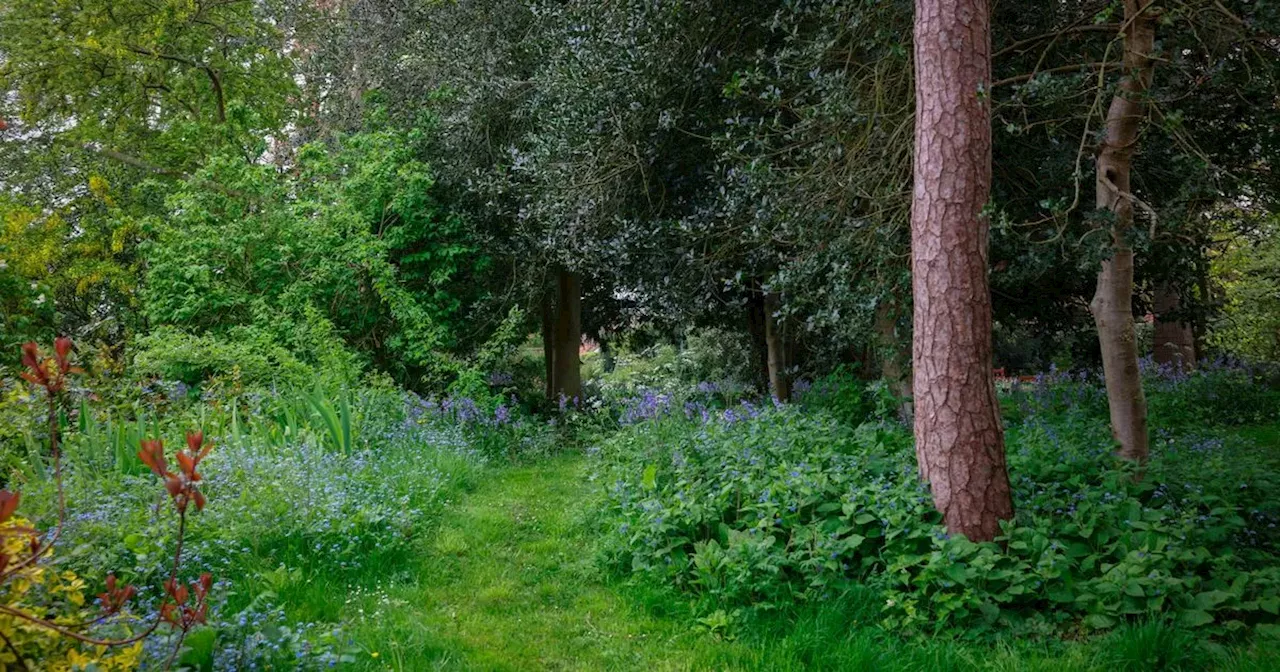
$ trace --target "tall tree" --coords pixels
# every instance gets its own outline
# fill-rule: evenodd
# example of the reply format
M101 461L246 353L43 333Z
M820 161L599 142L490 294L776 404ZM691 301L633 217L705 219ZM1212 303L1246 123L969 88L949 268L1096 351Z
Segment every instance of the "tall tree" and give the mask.
M1013 511L992 368L991 302L987 278L988 226L983 211L989 197L991 180L990 79L990 10L987 0L917 0L915 21L916 119L913 202L911 211L914 314L914 374L916 450L922 478L930 482L936 507L942 512L948 530L979 541L992 540Z
M1134 282L1134 251L1129 238L1134 219L1136 200L1131 188L1132 161L1146 108L1146 97L1152 81L1156 18L1151 0L1126 0L1123 32L1125 77L1121 81L1107 113L1104 140L1099 152L1096 168L1096 207L1113 215L1111 257L1102 262L1095 293L1090 306L1097 328L1107 389L1113 435L1120 444L1119 455L1134 461L1145 460L1148 454L1147 410L1138 363L1138 349L1132 309Z
M286 125L299 122L290 35L297 35L293 21L306 12L285 12L289 2L189 2L185 0L90 0L70 4L57 0L0 2L0 213L7 234L0 234L0 255L25 258L21 267L0 270L0 283L31 288L33 308L9 295L3 302L10 310L0 327L0 344L26 338L28 327L76 335L78 341L108 343L119 356L128 338L145 327L138 299L151 218L164 215L164 197L215 153L231 153L251 162L264 154L264 138L286 136Z
M1177 316L1181 302L1179 288L1168 282L1161 282L1154 287L1152 305L1154 318L1153 341L1153 359L1158 364L1185 368L1194 366L1196 359L1195 336L1193 326L1190 322Z
M994 157L992 255L992 282L998 350L1000 326L1030 331L1048 345L1022 367L1042 367L1069 347L1074 365L1102 363L1097 326L1088 309L1103 259L1114 259L1114 214L1091 199L1098 174L1090 168L1107 140L1106 113L1121 81L1133 75L1124 62L1126 40L1132 31L1122 3L1064 0L1030 11L1006 2L993 7L995 32L993 100ZM1217 308L1207 285L1207 266L1228 230L1214 228L1225 216L1236 220L1243 203L1252 211L1267 211L1280 173L1272 169L1277 151L1276 99L1280 68L1280 13L1274 4L1239 0L1181 0L1151 4L1143 14L1158 23L1159 38L1151 58L1158 72L1138 101L1142 104L1136 160L1132 161L1128 193L1137 209L1123 240L1134 254L1133 315L1155 312L1157 322L1189 322L1198 341ZM1187 329L1173 337L1162 335L1158 343L1187 342ZM1167 310L1171 298L1177 300L1178 310ZM1235 228L1243 232L1249 225L1241 219ZM1173 350L1155 350L1157 358Z

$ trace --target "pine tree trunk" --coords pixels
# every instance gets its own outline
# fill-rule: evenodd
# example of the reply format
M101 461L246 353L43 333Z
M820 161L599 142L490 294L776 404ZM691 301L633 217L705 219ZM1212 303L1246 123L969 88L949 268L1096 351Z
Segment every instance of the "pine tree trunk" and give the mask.
M1127 238L1134 221L1134 201L1130 187L1132 159L1146 110L1145 99L1152 79L1153 65L1150 54L1154 48L1155 16L1150 10L1151 0L1125 0L1124 65L1126 74L1111 102L1106 119L1105 138L1098 155L1096 181L1096 207L1111 212L1114 218L1111 258L1102 262L1095 293L1090 305L1098 332L1107 391L1113 436L1119 444L1119 456L1135 461L1144 461L1148 455L1147 410L1138 363L1138 349L1132 312L1134 280L1134 252Z
M790 383L788 371L788 346L784 327L779 322L776 316L781 307L780 300L775 292L767 292L764 296L763 310L764 314L765 339L767 348L768 374L771 396L784 403L790 399Z
M545 395L548 400L555 400L556 396L555 373L555 343L554 334L555 310L552 296L550 292L545 292L541 301L542 333L544 360L545 388Z
M1013 510L992 367L992 311L988 280L988 224L982 213L989 197L991 176L990 85L990 10L988 0L915 0L916 127L912 221L912 263L914 312L913 371L914 375L916 448L921 475L931 486L935 505L942 514L948 530L978 541L992 540L1000 531L1000 522L1012 518Z
M1192 324L1171 314L1179 310L1181 302L1179 293L1175 287L1166 282L1160 282L1153 292L1154 331L1153 336L1153 358L1157 364L1168 365L1182 369L1189 369L1195 366L1196 359L1196 339Z
M558 399L562 396L571 402L581 401L580 350L582 340L581 331L581 282L579 276L568 271L562 270L558 274L558 286L554 332L554 398Z

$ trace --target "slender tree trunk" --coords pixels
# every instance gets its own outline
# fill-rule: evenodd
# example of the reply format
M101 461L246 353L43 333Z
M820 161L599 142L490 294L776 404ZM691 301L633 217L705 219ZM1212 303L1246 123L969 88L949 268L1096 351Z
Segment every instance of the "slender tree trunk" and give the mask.
M554 398L558 399L562 395L570 401L581 400L580 358L581 337L581 281L578 275L562 269L558 274L558 285L556 315L554 330Z
M765 331L765 313L763 297L758 293L754 292L747 298L747 327L751 338L752 368L755 383L761 389L766 389L769 384L768 346Z
M613 348L610 341L602 337L598 341L603 371L607 373L613 372L616 367L616 363Z
M1144 461L1148 455L1147 410L1138 364L1138 351L1132 311L1134 253L1128 237L1134 221L1134 201L1130 186L1131 165L1141 125L1146 112L1145 98L1152 79L1153 62L1149 55L1154 49L1155 15L1150 9L1152 0L1125 0L1124 59L1125 75L1108 109L1104 140L1097 158L1096 191L1096 208L1110 211L1114 217L1111 258L1102 262L1095 293L1090 306L1099 336L1113 435L1119 444L1119 456L1135 461Z
M784 327L779 323L776 314L781 308L779 296L774 292L766 292L763 301L765 336L767 351L768 373L770 391L773 397L780 401L787 402L790 398L790 383L788 369L788 346Z
M1013 510L992 367L992 311L988 280L988 225L982 211L989 197L991 176L990 83L990 10L988 0L915 0L916 127L912 221L912 265L914 308L914 375L916 447L921 476L931 484L935 506L942 512L948 530L978 541L992 540L1000 531L1000 522L1012 518Z
M1184 369L1193 368L1196 361L1196 337L1191 323L1171 315L1179 310L1181 302L1178 290L1168 282L1160 282L1153 292L1154 331L1153 338L1153 357L1156 364L1170 365Z
M912 382L909 370L910 353L909 342L897 333L898 309L894 300L884 300L877 306L874 325L877 342L875 348L879 360L881 376L890 389L900 400L899 415L903 422L912 424L914 416L914 408L912 398Z
M551 292L545 292L541 301L542 325L542 336L544 359L545 389L545 395L548 400L554 400L556 396L555 373L555 340L554 335L555 309Z

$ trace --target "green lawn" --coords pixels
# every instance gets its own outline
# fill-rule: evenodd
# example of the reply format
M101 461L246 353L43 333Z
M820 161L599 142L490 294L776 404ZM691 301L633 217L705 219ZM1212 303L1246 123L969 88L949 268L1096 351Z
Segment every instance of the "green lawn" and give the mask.
M359 589L312 580L281 595L304 613L344 615L360 648L359 667L372 670L730 670L1017 670L1280 669L1278 655L1260 650L1206 649L1157 624L1127 629L1088 644L963 644L938 640L899 641L876 626L876 598L867 596L737 628L726 639L699 626L684 598L618 582L603 575L595 563L587 510L591 485L585 480L583 457L570 453L528 464L494 467L473 490L450 505L439 524L423 536L417 554L371 573Z

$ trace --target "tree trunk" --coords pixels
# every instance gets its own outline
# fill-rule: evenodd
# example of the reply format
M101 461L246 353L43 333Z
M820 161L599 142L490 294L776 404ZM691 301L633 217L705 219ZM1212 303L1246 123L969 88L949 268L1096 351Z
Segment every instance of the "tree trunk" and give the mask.
M602 370L606 373L612 373L616 367L616 363L613 348L610 341L600 336L598 342L602 365Z
M1013 510L992 367L992 311L988 280L988 224L982 212L989 197L991 176L990 83L990 14L988 0L915 0L916 125L912 225L912 262L914 313L913 356L916 447L921 476L931 484L935 506L943 514L947 530L980 542L991 540L1000 532L1000 522L1012 518Z
M555 343L554 334L555 310L552 296L550 292L545 292L541 302L542 324L542 335L544 359L545 395L548 400L554 400L556 395L555 374Z
M581 334L581 282L578 275L562 269L558 274L558 286L554 332L554 398L558 399L562 396L571 402L580 401L581 395L580 360Z
M898 311L894 300L882 300L876 309L874 326L877 340L875 348L879 361L881 377L895 396L900 400L899 417L904 423L912 424L914 416L914 408L912 398L912 380L908 370L911 353L904 348L903 343L910 343L897 334Z
M767 292L764 296L763 308L764 314L765 339L767 348L768 376L771 395L778 400L786 403L790 398L790 383L788 369L788 346L784 327L779 323L776 314L781 308L779 296L774 292Z
M752 370L755 378L754 382L760 390L766 389L769 384L768 348L765 333L765 313L763 297L758 293L754 292L748 296L746 307L747 311L747 327L751 338Z
M1151 0L1125 0L1124 58L1125 76L1111 102L1106 119L1105 138L1098 154L1096 181L1096 208L1110 211L1114 217L1111 258L1102 262L1095 293L1090 305L1098 332L1109 405L1112 433L1119 445L1119 456L1135 461L1144 461L1148 455L1147 410L1138 364L1138 351L1132 309L1134 253L1127 236L1134 222L1134 200L1130 187L1132 158L1145 112L1145 98L1152 79L1153 65L1150 54L1154 47L1155 17L1150 10Z
M1194 367L1196 360L1196 338L1192 324L1171 314L1179 310L1181 302L1178 290L1167 282L1160 282L1153 293L1154 332L1153 337L1153 358L1157 364L1168 365L1184 370Z

